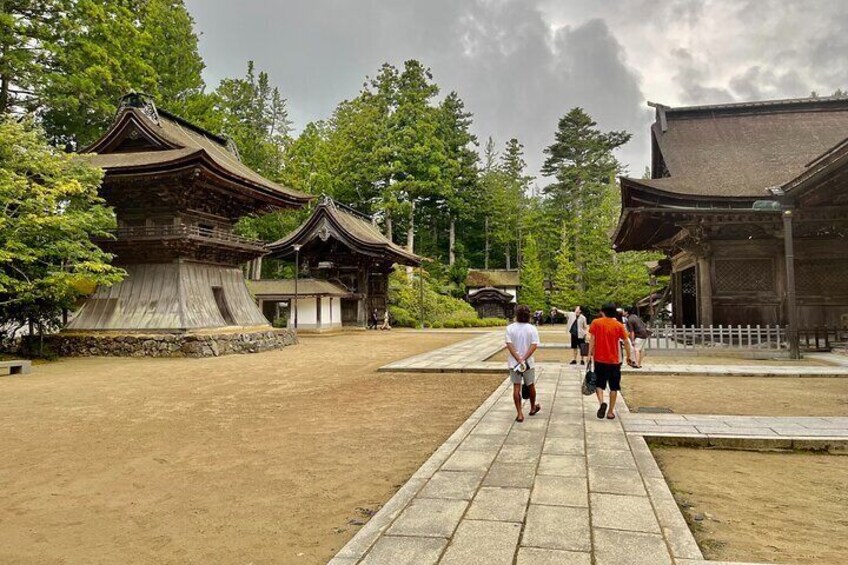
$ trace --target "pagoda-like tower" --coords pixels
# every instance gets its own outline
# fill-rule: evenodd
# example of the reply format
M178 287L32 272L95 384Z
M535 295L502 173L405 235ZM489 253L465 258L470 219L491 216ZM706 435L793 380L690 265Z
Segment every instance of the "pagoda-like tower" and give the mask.
M233 226L241 216L284 208L299 208L310 200L309 196L276 184L243 165L232 142L157 108L144 95L132 94L124 98L114 123L100 139L82 151L91 154L91 163L106 171L100 194L115 211L118 225L114 240L97 241L103 249L115 255L114 263L127 271L129 276L115 286L99 288L67 326L67 332L180 333L227 329L246 332L271 330L245 286L241 265L266 253L263 243L233 234Z

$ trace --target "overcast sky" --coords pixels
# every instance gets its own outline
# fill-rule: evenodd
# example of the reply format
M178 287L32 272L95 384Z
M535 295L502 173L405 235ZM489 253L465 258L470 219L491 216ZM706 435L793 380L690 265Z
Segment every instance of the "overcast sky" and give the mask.
M534 172L543 162L542 148L551 143L558 118L575 106L583 106L605 129L625 129L635 136L619 155L637 177L649 162L648 127L654 116L646 101L677 105L807 96L813 89L823 95L848 86L848 2L837 0L242 0L186 0L201 35L200 46L207 66L205 77L211 88L224 76L242 76L250 58L280 87L298 132L307 122L328 117L339 101L356 95L366 75L373 75L384 61L398 66L411 57L430 67L444 94L455 89L474 115L475 132L483 143L490 134L500 145L515 136L526 146L527 160Z

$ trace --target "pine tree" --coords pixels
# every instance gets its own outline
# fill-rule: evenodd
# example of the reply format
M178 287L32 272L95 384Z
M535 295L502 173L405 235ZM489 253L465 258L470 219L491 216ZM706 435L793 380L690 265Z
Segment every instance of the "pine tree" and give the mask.
M519 292L519 302L528 306L533 311L546 309L546 304L544 284L544 276L539 259L539 251L536 242L532 235L528 235L526 239L524 253L524 261L521 266L520 275L521 288Z
M556 257L556 266L552 280L551 305L563 310L570 310L583 302L583 294L580 288L580 273L574 259L574 253L575 235L570 224L564 224L560 247Z

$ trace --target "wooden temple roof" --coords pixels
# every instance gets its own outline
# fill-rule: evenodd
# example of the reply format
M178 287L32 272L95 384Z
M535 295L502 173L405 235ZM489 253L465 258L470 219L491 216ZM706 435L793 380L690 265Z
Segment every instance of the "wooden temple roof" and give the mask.
M291 279L262 279L258 280L246 280L248 288L254 296L266 298L273 297L289 297L295 295L295 281ZM298 280L297 289L297 294L302 297L309 296L324 296L347 297L353 294L341 285L325 280L308 278Z
M487 286L480 289L474 293L469 295L468 302L473 305L483 302L510 303L514 298L511 294L494 287Z
M403 265L412 266L420 265L423 259L419 256L396 244L383 235L377 226L372 223L368 217L325 197L317 205L308 219L293 232L284 238L268 245L272 258L287 258L295 255L294 246L299 244L305 247L303 253L308 252L307 246L319 242L326 242L332 238L356 253L373 257L377 259Z
M123 103L114 122L101 138L80 152L90 154L90 163L107 171L107 175L142 175L202 167L223 187L253 194L257 197L278 207L301 207L311 200L311 196L278 184L257 173L241 162L236 149L232 143L168 112L156 109L151 103L141 101L140 95L128 95L129 103Z
M621 178L622 214L613 238L617 250L649 249L674 236L685 222L756 223L774 215L774 209L754 210L755 202L769 200L786 204L787 198L801 205L843 205L848 199L839 200L830 192L824 194L824 182L848 176L848 97L787 100L674 108L657 105L657 121L652 125L653 155L652 179ZM798 200L794 197L818 192L817 199Z
M466 286L474 288L483 287L520 287L520 278L518 269L492 269L488 270L480 269L470 269L466 279Z

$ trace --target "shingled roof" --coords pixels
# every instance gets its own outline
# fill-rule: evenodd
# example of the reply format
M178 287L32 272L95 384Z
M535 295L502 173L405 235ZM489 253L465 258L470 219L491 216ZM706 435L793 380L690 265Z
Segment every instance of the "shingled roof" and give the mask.
M325 197L315 208L309 218L288 236L268 245L273 257L282 258L294 256L294 244L306 245L316 240L325 241L332 237L356 252L403 265L419 265L422 261L421 257L394 243L382 234L378 227L373 224L368 217Z
M622 179L622 188L641 190L648 194L681 196L697 199L721 199L726 198L753 199L767 196L767 188L784 184L802 173L810 162L848 137L848 98L835 97L769 101L674 108L656 104L657 118L652 127L654 178L647 180L631 178Z
M234 145L224 138L207 131L198 126L154 106L140 95L132 94L125 98L112 125L102 137L80 152L89 155L91 164L104 169L109 174L138 174L200 165L206 167L223 182L260 194L275 201L278 206L299 207L311 200L311 196L283 186L262 176L241 162Z
M496 269L487 270L475 269L470 269L466 279L466 286L474 288L491 287L520 287L520 278L518 270Z

